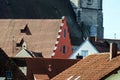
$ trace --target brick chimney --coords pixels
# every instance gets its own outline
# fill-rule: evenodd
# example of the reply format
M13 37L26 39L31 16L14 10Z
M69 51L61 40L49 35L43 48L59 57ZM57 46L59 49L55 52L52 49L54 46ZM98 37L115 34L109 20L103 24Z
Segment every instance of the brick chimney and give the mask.
M115 43L110 43L110 60L115 57L117 56L117 44Z

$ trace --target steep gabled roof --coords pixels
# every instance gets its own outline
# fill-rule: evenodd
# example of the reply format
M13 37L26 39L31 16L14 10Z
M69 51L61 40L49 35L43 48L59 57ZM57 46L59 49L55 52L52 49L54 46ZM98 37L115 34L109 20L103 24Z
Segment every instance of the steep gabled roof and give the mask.
M65 59L53 59L39 58L26 58L25 61L26 59L27 69L27 78L30 80L34 80L33 77L34 74L40 75L38 76L41 80L41 78L47 79L46 78L50 77L48 78L50 79L57 75L66 69L74 64L80 60ZM48 76L45 76L46 75Z
M26 77L18 67L14 62L14 61L11 60L1 48L0 49L0 77L5 77L6 75L6 71L11 71L13 76L12 78L16 80L27 80Z
M0 19L61 19L62 16L67 16L67 21L69 26L69 30L72 41L72 44L77 45L81 43L83 39L82 38L82 32L79 30L81 30L79 26L78 26L75 17L76 19L76 16L71 5L70 0L28 0L30 1L26 0L0 0Z
M0 22L0 37L1 35L0 43L0 47L2 47L9 57L10 56L15 56L17 52L19 52L21 49L22 43L25 42L26 44L26 46L29 51L38 52L42 52L44 58L45 57L50 58L54 48L56 39L57 39L58 31L59 31L61 22L62 22L61 19L11 19L5 20L7 19L1 19ZM21 28L24 28L22 27L27 25L25 24L29 25L27 26L29 30L31 33L31 35L27 35L27 34L23 32L25 31L21 31ZM17 40L19 43L20 44L16 44Z
M76 63L76 64L69 68L64 71L52 79L53 80L64 80L69 78L73 79L78 78L81 80L101 80L101 79L103 80L106 76L110 75L110 74L118 69L120 69L120 55L117 56L110 60L110 56L108 52L108 55L107 53L103 54L105 53L101 54L97 54L91 55L80 61Z

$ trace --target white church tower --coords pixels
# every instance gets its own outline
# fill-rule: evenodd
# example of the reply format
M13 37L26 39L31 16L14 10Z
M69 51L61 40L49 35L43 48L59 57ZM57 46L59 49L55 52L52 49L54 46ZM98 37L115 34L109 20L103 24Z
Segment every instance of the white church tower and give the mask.
M78 24L82 24L80 23L82 22L90 27L90 36L95 36L101 38L105 37L103 36L104 32L103 24L103 20L102 5L102 0L71 0L71 3L76 14L76 17Z

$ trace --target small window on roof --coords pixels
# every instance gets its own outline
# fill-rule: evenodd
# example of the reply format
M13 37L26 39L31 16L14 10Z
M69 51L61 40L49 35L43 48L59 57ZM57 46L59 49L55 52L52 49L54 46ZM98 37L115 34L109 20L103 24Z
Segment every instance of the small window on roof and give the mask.
M28 28L28 24L26 24L26 25L23 30L22 28L20 32L22 33L26 33L27 35L31 35L30 29Z
M27 44L24 42L23 41L22 48L23 49L27 49Z
M22 38L20 41L16 43L16 47L22 47L22 46L24 42L24 40Z

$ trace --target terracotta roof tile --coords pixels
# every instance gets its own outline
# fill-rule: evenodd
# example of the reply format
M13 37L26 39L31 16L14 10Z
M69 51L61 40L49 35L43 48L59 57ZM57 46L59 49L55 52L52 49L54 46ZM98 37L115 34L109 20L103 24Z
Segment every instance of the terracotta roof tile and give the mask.
M79 76L80 76L80 80L98 80L102 79L106 76L111 73L115 70L119 68L120 68L120 55L119 55L111 60L110 61L109 54L105 53L107 54L97 54L91 55L80 61L76 63L76 64L69 68L64 71L52 79L53 80L64 80L72 76L73 76L74 79L78 77Z
M62 19L6 19L8 20L4 19L1 19L0 22L0 37L1 35L0 43L0 47L2 47L9 56L13 56L17 54L16 53L20 51L18 47L18 51L15 46L17 45L15 44L18 40L20 43L21 37L23 37L25 42L26 42L27 46L27 49L30 51L38 52L42 52L44 57L51 57L51 55L53 51L56 39L57 39L58 32L60 28L61 20ZM23 33L20 32L20 30L25 27L27 23L28 25L28 27L31 33L31 35L27 35ZM14 35L14 40L13 38Z

